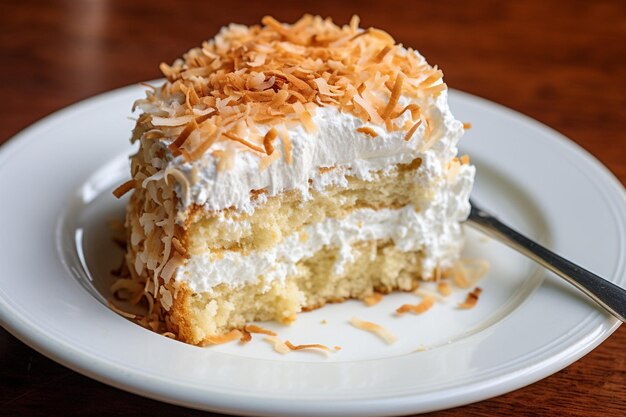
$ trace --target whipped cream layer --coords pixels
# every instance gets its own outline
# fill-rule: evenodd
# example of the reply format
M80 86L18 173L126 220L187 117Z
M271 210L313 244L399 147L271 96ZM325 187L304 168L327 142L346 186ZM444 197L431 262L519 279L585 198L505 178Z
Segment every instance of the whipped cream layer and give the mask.
M253 212L255 205L265 203L264 198L277 195L287 190L299 190L304 198L308 197L311 188L322 191L328 185L347 185L347 177L351 176L370 181L372 172L384 172L395 169L396 164L408 163L418 157L422 159L422 179L428 183L434 178L443 176L446 164L457 154L456 145L463 133L462 123L455 119L450 112L447 102L447 91L443 91L437 98L427 97L417 100L400 97L401 106L411 103L419 105L429 124L420 125L409 140L405 140L405 131L388 132L384 127L371 124L331 106L317 108L313 117L317 130L313 133L307 132L300 124L288 130L290 140L292 161L288 164L282 156L263 170L259 155L232 141L217 142L214 149L224 149L228 146L238 147L231 169L219 171L217 167L219 161L208 152L196 162L186 162L182 156L168 159L168 167L181 171L187 180L184 188L179 180L175 187L179 200L179 222L185 221L186 209L192 205L203 206L206 211L215 211L230 208L249 213ZM361 127L371 127L379 135L373 138L356 130ZM255 200L251 200L251 190L264 190L265 194ZM275 148L285 155L285 150L280 140L275 140ZM320 167L334 167L334 170L321 172ZM259 126L260 131L263 135L269 126ZM403 120L410 120L410 112L405 112Z
M194 256L178 269L176 276L177 282L185 282L194 292L211 292L212 288L220 284L226 284L234 287L258 282L261 278L267 287L274 280L284 281L286 277L296 275L298 262L308 258L324 247L336 247L339 255L333 271L341 275L345 266L354 260L352 245L361 241L391 239L399 250L407 252L420 250L423 254L422 269L427 277L437 265L446 267L458 256L462 243L461 227L459 223L467 217L470 208L468 200L473 181L474 167L464 164L454 178L448 179L435 195L431 203L426 209L419 211L409 205L399 209L358 209L342 219L329 218L322 222L307 226L303 230L307 237L304 241L299 233L294 233L269 250L259 251L243 256L238 252L226 252L221 259L216 259L208 252Z

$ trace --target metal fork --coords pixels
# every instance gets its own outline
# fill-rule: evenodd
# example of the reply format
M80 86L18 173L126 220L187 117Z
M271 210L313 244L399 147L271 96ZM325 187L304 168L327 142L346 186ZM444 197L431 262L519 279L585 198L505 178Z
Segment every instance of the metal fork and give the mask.
M603 308L621 321L626 323L626 290L561 257L509 227L479 207L470 199L471 209L468 222L477 229L516 250L566 280L580 290Z

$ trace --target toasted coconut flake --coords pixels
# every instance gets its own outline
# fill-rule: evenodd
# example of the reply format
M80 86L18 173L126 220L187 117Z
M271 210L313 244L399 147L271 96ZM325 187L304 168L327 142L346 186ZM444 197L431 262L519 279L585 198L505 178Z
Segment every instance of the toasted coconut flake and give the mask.
M403 115L406 111L410 111L411 113L411 118L414 120L419 118L421 109L420 109L419 105L413 103L407 105L401 110L399 112L393 113L390 117L391 119L395 119Z
M115 197L119 199L129 191L135 188L136 183L135 180L131 179L122 184L115 189L112 193Z
M201 342L200 346L217 345L227 343L239 339L243 336L241 331L237 329L234 329L229 332L223 335L215 336L208 336Z
M263 328L263 327L251 324L252 325L248 325L244 326L244 330L250 333L263 334L271 336L276 336L276 333L268 329Z
M186 115L184 116L174 117L168 118L170 117L162 117L154 116L150 119L153 126L166 127L173 127L185 125L191 121L195 117L192 115Z
M184 155L186 160L189 162L193 160L197 160L199 158L217 141L218 137L217 135L212 135L207 138L196 148L190 153L185 153L187 152L183 149L179 151Z
M409 141L415 132L419 127L422 123L422 120L418 120L409 130L405 135L404 139L405 141Z
M480 287L476 287L476 288L467 294L465 301L462 303L460 303L458 307L464 309L468 309L472 308L477 304L479 297L482 292L482 290Z
M168 167L164 172L164 178L166 185L169 185L169 177L173 177L178 184L180 185L182 193L182 198L185 203L189 195L190 185L188 180L184 173L177 169L173 167Z
M339 93L333 93L330 89L327 82L324 78L320 77L318 77L313 80L317 87L319 92L324 95L329 96L340 96L343 94Z
M414 101L430 95L435 96L445 89L440 70L431 67L412 51L395 45L392 36L376 28L358 29L358 18L353 18L348 26L340 26L316 16L306 15L292 25L286 25L269 16L262 18L263 26L232 25L222 30L215 38L192 50L171 65L161 64L160 68L168 80L162 87L146 90L146 98L135 103L145 112L138 119L133 139L146 138L167 141L174 156L183 155L188 162L197 160L216 143L226 138L237 141L258 152L260 147L243 131L235 126L237 117L245 119L250 131L256 131L254 123L275 125L286 118L303 124L310 133L316 129L313 120L316 106L332 106L392 131L400 129L406 133L415 125L391 122L410 109L414 120L418 120L419 107L412 102L399 112L395 109L401 94ZM204 130L203 122L208 119L217 136L210 132L195 136L192 146L186 146L193 131ZM290 152L285 152L286 161L291 159Z
M240 339L240 343L245 344L251 341L252 339L251 333L245 330L245 327L242 331L242 335Z
M316 131L316 127L312 119L311 115L302 103L298 102L294 102L293 107L298 117L299 117L308 133L312 133Z
M155 92L157 91L157 87L150 84L146 82L140 82L139 85L143 86L153 91L151 92Z
M288 90L279 90L274 96L270 104L271 107L278 108L284 104L285 104L290 95Z
M354 326L359 329L371 332L379 337L389 344L393 344L397 339L395 335L388 330L381 326L372 322L364 321L357 318L353 317L350 322Z
M362 133L372 138L376 138L378 135L374 129L370 127L366 126L364 126L356 129L357 132Z
M281 152L279 151L275 151L270 155L263 157L260 162L259 167L260 170L263 171L266 169L273 163L281 157Z
M462 155L459 159L461 164L466 165L470 164L470 159L469 155Z
M416 314L421 314L429 310L434 304L434 297L427 296L422 299L420 303L416 305L405 304L395 310L397 314L403 314L409 312Z
M363 298L363 302L369 307L378 304L383 298L383 294L376 292L371 295L367 296Z
M165 311L169 311L173 303L173 297L170 291L168 290L163 286L161 286L159 290L160 298L161 305Z
M265 134L263 144L265 148L267 155L271 155L273 153L274 149L272 142L276 137L278 134L277 130L273 127Z
M464 130L468 130L472 128L472 124L469 122L464 122L463 125Z
M460 288L468 288L471 286L471 282L467 278L465 274L464 268L460 265L456 265L452 268L451 272L454 284Z
M183 262L183 258L177 254L167 261L167 262L162 269L160 274L163 279L167 282L170 280L176 270Z
M189 137L192 132L198 127L195 121L193 119L192 122L188 123L183 130L179 135L168 147L172 152L176 155L180 153L179 148L182 147L185 142Z
M438 292L442 295L447 297L448 296L452 293L452 287L451 287L449 282L445 281L442 281L438 283L437 288Z
M446 90L448 86L444 83L440 83L442 84L437 84L433 86L420 90L420 95L423 96L430 96L435 97L439 96L441 92Z
M366 30L374 37L377 38L383 42L391 45L395 44L395 41L393 37L388 33L387 32L380 29L374 28L370 28Z
M261 148L261 147L231 133L223 133L225 134L223 135L232 140L240 143L250 148L251 149L261 153L265 153L265 149Z
M370 28L368 28L356 34L349 38L348 37L348 41L353 41L360 37L370 34L372 29ZM331 45L331 46L335 45L336 46L343 44L342 40L341 40L337 42Z
M396 77L396 78L391 94L389 101L387 105L381 114L381 118L385 120L389 118L399 100L402 91L402 87L405 77L403 73L399 72Z
M291 352L291 349L282 341L276 337L272 336L268 336L263 339L271 344L272 344L274 350L279 353L284 354Z
M387 45L379 51L376 55L372 57L372 62L378 63L382 62L382 61L386 55L390 52L392 48L390 45Z
M184 246L180 241L178 238L174 237L173 239L172 237L172 244L174 248L180 255L185 256L186 256L187 252L185 247Z
M296 76L292 74L278 70L272 70L271 73L276 76L283 77L292 84L296 89L301 91L304 95L308 95L313 93L312 87L307 83Z
M127 318L132 319L136 319L138 315L131 313L127 312L118 307L114 304L112 300L108 299L110 300L107 300L109 308L121 316Z
M357 15L353 15L350 20L349 25L352 32L356 32L358 29L358 28L360 21L360 17Z
M110 288L110 290L116 300L125 301L130 300L133 296L139 292L141 292L143 288L142 284L134 280L125 278L123 280L122 278L116 280Z
M167 77L170 82L174 81L177 75L177 71L173 69L168 65L166 63L162 62L159 66L160 71L162 72L165 77Z
M287 131L284 126L283 124L280 129L279 134L283 147L283 148L285 155L285 160L287 164L291 164L292 162L291 142Z
M284 27L281 23L271 16L267 15L262 18L262 24L263 24L273 29L281 35L288 34L288 29Z
M145 139L161 139L165 137L165 136L164 132L157 130L150 130L143 134L142 138Z
M372 106L369 102L359 95L355 95L353 98L354 102L359 106L366 112L369 117L368 121L370 121L375 124L379 125L383 124L383 120L378 113Z
M441 80L443 76L443 74L440 69L438 71L437 66L434 67L434 68L428 71L426 71L427 75L429 72L429 75L423 80L420 83L421 86L429 87Z
M321 344L309 344L293 345L288 339L285 343L285 344L290 350L295 351L310 349L319 350L323 351L323 353L329 353L330 349L326 346Z
M253 60L246 64L250 67L257 67L261 66L265 63L267 56L265 53L260 53L256 54Z

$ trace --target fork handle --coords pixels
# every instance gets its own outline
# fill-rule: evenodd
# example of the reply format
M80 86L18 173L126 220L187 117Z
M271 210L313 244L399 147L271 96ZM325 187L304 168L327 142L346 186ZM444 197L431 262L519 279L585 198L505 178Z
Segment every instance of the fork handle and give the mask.
M626 323L626 290L565 259L519 233L503 223L488 213L478 208L472 206L468 221L479 230L523 254L563 278L583 292L603 308L621 321Z

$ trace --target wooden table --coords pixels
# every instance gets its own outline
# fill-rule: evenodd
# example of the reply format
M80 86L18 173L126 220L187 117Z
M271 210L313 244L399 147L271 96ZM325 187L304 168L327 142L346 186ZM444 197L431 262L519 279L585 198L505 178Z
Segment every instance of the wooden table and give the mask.
M214 34L220 26L232 21L248 24L257 23L264 14L272 14L280 20L293 21L306 10L333 17L337 22L346 22L354 12L360 15L364 26L374 25L390 32L399 41L420 51L432 62L444 68L447 84L518 110L562 132L597 157L625 184L626 180L626 2L615 1L579 2L550 0L519 2L478 1L419 3L409 1L347 2L339 6L336 0L319 0L313 3L272 1L265 5L232 0L225 2L185 2L162 0L122 1L93 0L87 1L3 2L0 6L0 80L0 143L41 117L77 101L117 87L159 77L158 64L162 61L170 62L182 52ZM70 371L28 348L5 331L0 329L0 415L30 414L60 415L77 413L199 415L194 411L142 398L110 387ZM459 414L485 415L506 414L545 415L626 415L626 327L622 327L596 350L561 372L518 391L462 408L435 413L440 416Z

